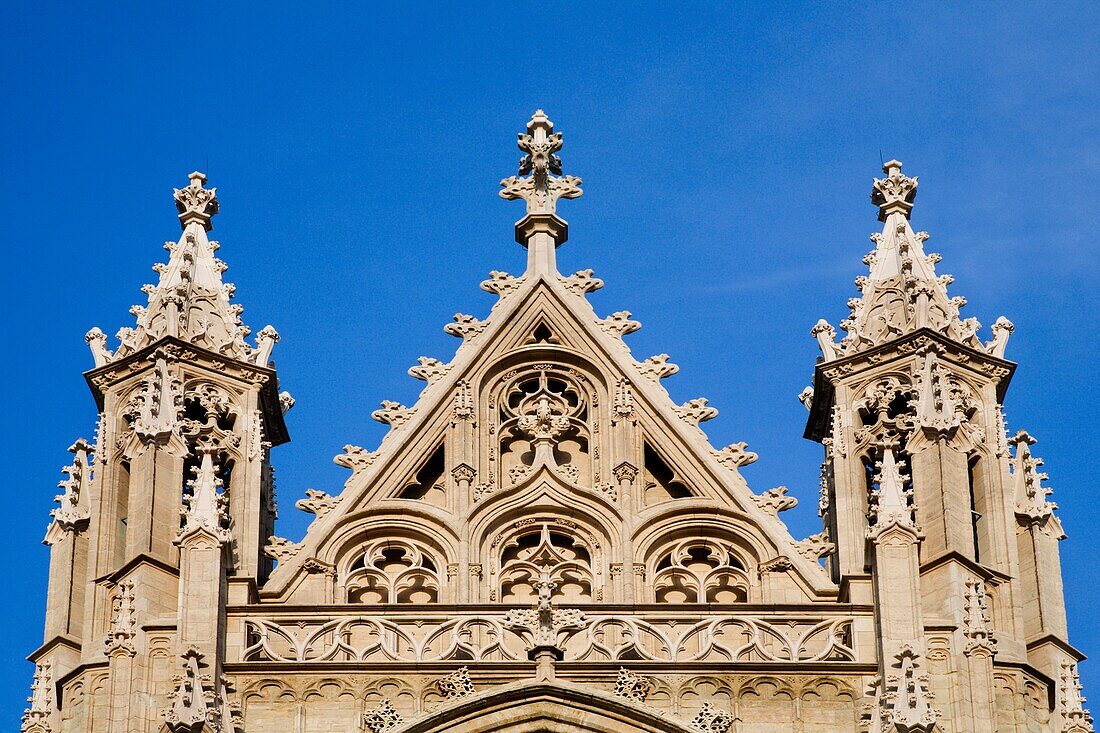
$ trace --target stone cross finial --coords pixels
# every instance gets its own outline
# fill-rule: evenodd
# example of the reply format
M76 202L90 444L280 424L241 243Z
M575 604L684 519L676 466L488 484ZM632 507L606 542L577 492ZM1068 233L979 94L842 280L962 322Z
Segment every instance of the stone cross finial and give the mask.
M174 189L174 198L178 209L181 226L186 229L187 225L191 223L199 223L209 232L212 228L212 217L218 213L219 207L215 188L205 189L204 185L207 180L205 174L196 171L189 174L189 185L182 189Z
M518 147L526 154L520 159L519 174L502 180L499 195L506 200L523 199L526 204L526 214L515 226L516 241L528 248L528 272L555 273L554 249L567 240L567 223L556 215L556 203L559 198L577 198L583 193L580 187L582 181L579 177L562 175L561 159L555 154L562 148L562 133L553 133L553 124L542 110L537 110L527 125L527 132L518 134Z
M897 160L890 160L883 165L883 170L887 177L883 179L874 179L870 201L880 209L879 220L885 222L889 215L893 213L901 213L908 219L913 206L918 184L918 177L909 177L902 174L902 163Z
M527 132L518 134L518 146L525 154L519 163L519 176L530 175L526 178L512 177L501 180L500 197L510 200L521 198L525 200L528 214L554 214L558 198L577 198L583 193L580 187L582 180L574 176L562 176L562 162L557 153L563 145L562 133L553 133L553 124L540 108L534 114L527 125Z

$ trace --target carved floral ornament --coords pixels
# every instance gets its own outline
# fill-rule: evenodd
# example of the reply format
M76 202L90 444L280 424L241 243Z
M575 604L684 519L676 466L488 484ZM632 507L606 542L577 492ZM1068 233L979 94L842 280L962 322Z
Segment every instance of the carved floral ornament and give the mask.
M528 123L526 132L518 135L518 146L524 153L519 165L519 177L510 177L502 180L500 196L507 200L521 199L525 201L528 214L555 214L556 204L559 198L577 198L583 193L580 187L582 180L574 176L562 176L562 162L556 154L563 146L562 134L553 132L553 124L540 109L536 111Z

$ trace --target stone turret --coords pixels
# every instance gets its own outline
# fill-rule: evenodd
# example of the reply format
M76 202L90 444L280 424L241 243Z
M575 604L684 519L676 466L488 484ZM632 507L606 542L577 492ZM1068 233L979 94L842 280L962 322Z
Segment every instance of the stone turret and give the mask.
M165 244L169 262L153 266L159 282L143 287L148 303L131 308L136 326L119 330L117 348L110 350L107 337L96 327L86 337L96 366L86 376L101 414L94 446L79 440L45 541L52 547L46 644L31 658L51 665L55 680L82 664L95 664L107 657L111 673L111 731L125 731L128 720L156 715L155 711L130 709L145 674L133 661L149 641L133 629L149 619L180 619L175 655L198 647L204 664L220 671L222 633L217 620L224 611L230 583L245 597L269 572L273 562L262 551L274 527L275 499L269 449L288 440L283 413L292 400L280 392L270 356L278 335L269 325L249 345L240 306L231 302L235 286L222 281L226 265L214 255L220 245L207 237L219 208L216 190L204 186L207 177L197 172L173 195L182 231L179 240ZM213 565L202 541L195 545L193 527L204 527L218 538Z

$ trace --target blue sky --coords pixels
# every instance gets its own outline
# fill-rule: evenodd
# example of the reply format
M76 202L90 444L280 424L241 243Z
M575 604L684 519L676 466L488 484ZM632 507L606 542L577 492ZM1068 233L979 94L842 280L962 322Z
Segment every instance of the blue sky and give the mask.
M784 516L799 537L817 531L816 488L820 446L801 439L806 413L795 397L810 379L817 348L807 331L819 317L840 321L877 221L867 196L882 159L899 158L921 182L914 218L974 315L987 325L1003 313L1017 324L1007 355L1020 364L1005 405L1011 431L1024 427L1037 437L1069 538L1061 544L1072 642L1087 654L1100 655L1100 630L1091 621L1100 602L1097 466L1097 182L1100 178L1100 11L1095 4L870 5L864 9L767 3L720 9L659 9L667 3L508 4L481 11L462 4L407 4L393 14L367 4L253 8L248 4L57 5L39 2L0 9L0 86L5 102L0 168L8 182L0 202L6 260L0 280L8 299L3 457L9 479L0 497L0 523L10 554L0 647L0 716L19 716L32 668L19 660L40 643L48 555L41 541L68 444L93 432L95 411L81 373L92 365L82 334L95 324L111 334L125 324L165 240L179 236L171 194L194 168L205 169L223 202L215 233L249 325L274 324L283 336L275 354L283 384L299 401L288 420L293 442L274 451L283 506L278 533L298 539L308 517L291 506L307 487L336 492L346 474L330 460L346 442L375 446L384 430L368 416L383 398L412 403L422 385L404 373L420 354L448 359L458 343L441 330L456 310L483 316L494 299L476 287L490 269L522 271L524 252L511 239L520 204L497 199L498 180L516 171L515 133L541 105L565 134L565 171L585 178L585 197L562 204L572 239L558 253L562 271L593 267L607 286L590 298L600 314L629 308L645 327L627 340L638 357L667 351L682 371L665 383L677 402L705 394L722 413L705 427L717 446L743 439L762 457L744 473L756 491L786 484L802 504ZM1100 662L1082 665L1086 694L1100 684Z

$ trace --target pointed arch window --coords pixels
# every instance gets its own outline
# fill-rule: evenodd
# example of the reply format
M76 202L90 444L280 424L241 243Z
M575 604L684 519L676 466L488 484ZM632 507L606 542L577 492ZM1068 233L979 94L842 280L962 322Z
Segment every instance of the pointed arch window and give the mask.
M653 581L654 600L658 603L723 603L744 602L748 600L749 580L745 565L729 545L692 539L681 542L660 557L656 565Z
M390 539L371 543L362 549L350 566L345 583L348 603L434 603L439 601L440 585L437 561L428 550L419 544L408 540Z
M553 598L569 601L583 601L592 599L593 579L590 551L578 539L546 524L516 536L501 551L500 598L502 602L527 602L537 598L536 584L544 569L556 585L553 592Z

